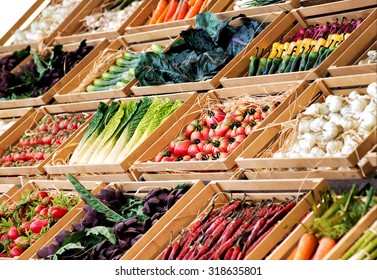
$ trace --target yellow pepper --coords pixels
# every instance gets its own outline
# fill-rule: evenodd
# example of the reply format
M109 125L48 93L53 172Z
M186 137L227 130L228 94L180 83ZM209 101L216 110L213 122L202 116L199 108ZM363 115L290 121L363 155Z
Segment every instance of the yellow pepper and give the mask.
M287 54L291 55L293 48L296 46L296 42L292 41L286 51Z
M304 38L302 42L301 48L303 52L307 52L310 48L311 44L311 42L314 40L310 38Z
M297 47L294 53L292 54L295 56L297 56L298 53L302 52L302 46L303 40L300 40L296 41L296 47Z
M269 58L273 58L277 55L279 47L282 45L284 45L278 42L275 42L275 44L274 42L270 53Z
M290 42L285 42L287 43L284 43L283 49L283 53L281 57L284 58L284 57L288 52L288 50L291 44Z
M313 50L314 52L318 52L321 46L325 46L326 44L326 39L322 38L319 38L318 41L315 46Z

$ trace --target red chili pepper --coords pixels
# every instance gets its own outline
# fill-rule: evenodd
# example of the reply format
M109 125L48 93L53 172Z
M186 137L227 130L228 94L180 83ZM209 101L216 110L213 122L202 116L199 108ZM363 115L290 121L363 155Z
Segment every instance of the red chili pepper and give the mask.
M221 236L218 242L220 242L222 246L228 239L232 237L232 236L237 230L241 225L243 221L243 217L232 221L228 225Z
M197 251L198 243L195 243L190 250L187 255L188 256L185 256L184 260L193 260L195 257L195 255Z
M240 203L242 202L238 200L234 202L226 207L225 206L225 210L223 206L222 212L221 210L220 215L225 216L226 216L230 213L234 211L239 207L240 207L242 203Z
M247 248L245 255L246 256L263 240L272 230L276 225L275 223L275 225L269 228L264 234L259 237L258 238L249 248Z
M169 246L165 248L165 249L162 256L162 260L168 260L169 256L171 252L172 248L171 244L169 244Z
M180 245L179 242L175 242L173 246L172 247L171 253L170 254L168 260L175 260L176 256L178 255L181 248L180 249Z
M236 259L239 260L243 260L245 257L245 253L241 251L240 251Z
M208 236L212 234L213 232L217 227L218 226L225 220L225 217L223 216L217 216L216 219L215 218L207 229L204 234Z
M252 230L245 243L245 248L248 248L250 246L257 236L258 233L262 227L266 222L266 218L265 217L261 217L254 226Z
M215 253L213 257L214 260L219 260L228 249L232 247L234 243L239 237L233 236L233 237L229 239L222 245L219 248Z
M234 248L232 246L226 253L224 257L224 260L231 260L231 258L234 252Z

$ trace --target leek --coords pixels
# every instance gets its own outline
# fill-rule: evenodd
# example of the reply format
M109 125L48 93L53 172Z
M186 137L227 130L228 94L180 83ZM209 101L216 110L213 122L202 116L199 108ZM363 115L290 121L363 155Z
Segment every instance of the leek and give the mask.
M71 158L69 163L72 164L81 162L83 157L88 149L95 148L94 143L108 122L116 112L119 108L119 104L113 101L107 108L106 112L103 114L98 112L98 117L94 116L87 129L84 134L82 139L76 148ZM101 103L98 107L102 107Z

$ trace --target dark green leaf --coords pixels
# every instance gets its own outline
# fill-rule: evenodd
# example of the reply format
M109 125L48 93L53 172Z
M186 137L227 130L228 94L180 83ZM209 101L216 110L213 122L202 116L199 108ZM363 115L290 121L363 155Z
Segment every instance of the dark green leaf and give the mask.
M111 244L116 244L116 239L113 228L109 228L102 226L97 226L92 228L86 229L86 234L87 236L92 235L101 235L105 237Z
M85 188L75 177L69 174L67 174L67 179L71 182L82 199L84 200L87 205L101 213L105 214L108 221L116 222L120 222L125 220L125 218L109 208L87 190Z
M63 246L57 251L55 253L52 257L51 259L54 260L58 260L58 256L61 255L67 251L72 250L83 250L86 248L79 242L75 243L70 243L64 246Z
M190 30L182 31L180 35L186 42L190 47L191 49L196 50L202 52L215 50L216 46L214 42L206 30L202 29L188 29Z

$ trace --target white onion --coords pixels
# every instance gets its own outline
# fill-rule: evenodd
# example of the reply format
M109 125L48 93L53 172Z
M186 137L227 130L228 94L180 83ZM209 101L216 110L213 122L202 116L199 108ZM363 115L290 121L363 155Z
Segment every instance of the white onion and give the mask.
M371 96L376 102L377 100L377 82L372 82L374 83L369 84L367 88L367 92L369 96Z
M363 112L360 116L361 120L362 120L360 124L360 128L367 130L369 130L373 129L376 125L376 116L373 114L369 112Z
M352 100L358 99L359 93L359 92L355 90L351 92L348 96L349 99Z
M344 117L352 117L353 113L352 108L349 106L344 106L346 107L342 107L341 111L340 109L340 114Z
M317 157L321 157L325 156L325 152L320 148L318 147L314 147L310 150L310 154L315 156Z
M316 115L320 114L320 107L319 103L313 103L315 104L311 104L305 111L304 114L312 115Z
M367 105L367 101L364 99L359 98L354 100L350 103L351 109L352 111L357 113L362 112L363 112L365 108Z

